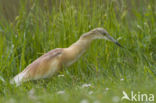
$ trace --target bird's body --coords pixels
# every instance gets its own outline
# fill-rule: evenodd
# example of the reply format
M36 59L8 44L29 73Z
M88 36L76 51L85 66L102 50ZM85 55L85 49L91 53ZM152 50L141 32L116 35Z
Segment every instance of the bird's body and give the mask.
M39 79L52 77L54 74L61 70L64 66L67 67L74 63L87 49L91 43L92 40L96 39L101 36L94 35L92 34L96 34L96 30L95 29L91 31L82 35L79 40L70 46L71 47L65 48L57 48L53 50L52 50L45 54L40 57L30 64L20 73L14 77L11 81L11 83L17 83L15 84L19 85L23 82L25 82L31 80L35 80ZM102 29L101 27L100 29Z

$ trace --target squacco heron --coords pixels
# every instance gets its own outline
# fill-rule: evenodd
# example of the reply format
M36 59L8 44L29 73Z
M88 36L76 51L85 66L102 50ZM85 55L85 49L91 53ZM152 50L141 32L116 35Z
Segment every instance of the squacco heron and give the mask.
M64 66L67 67L71 65L76 61L77 61L80 56L87 50L93 40L98 39L105 39L109 40L113 42L119 46L121 47L121 45L112 37L109 34L105 29L101 28L96 28L88 32L83 34L84 35L80 36L79 40L77 41L67 48L57 48L53 50L52 50L38 58L30 64L20 73L15 76L11 81L11 83L16 83L14 84L19 85L23 82L25 82L31 80L36 80L45 78L49 78L53 76L56 73L62 69L63 69Z

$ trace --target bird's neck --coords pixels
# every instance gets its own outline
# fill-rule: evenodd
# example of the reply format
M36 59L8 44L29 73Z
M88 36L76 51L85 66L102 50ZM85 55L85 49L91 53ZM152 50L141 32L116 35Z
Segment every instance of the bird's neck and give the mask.
M86 51L90 45L91 41L89 40L80 38L80 39L69 47L65 49L65 55L63 57L64 63L66 66L70 66L72 64Z
M70 46L69 48L73 50L74 51L76 51L80 53L86 51L89 47L91 43L91 40L80 38L80 39Z

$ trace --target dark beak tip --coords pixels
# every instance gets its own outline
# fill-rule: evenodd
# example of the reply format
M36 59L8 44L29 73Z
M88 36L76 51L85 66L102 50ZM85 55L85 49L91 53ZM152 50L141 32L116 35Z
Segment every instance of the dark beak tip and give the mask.
M124 47L122 46L120 46L122 45L117 42L115 42L115 44L122 48Z

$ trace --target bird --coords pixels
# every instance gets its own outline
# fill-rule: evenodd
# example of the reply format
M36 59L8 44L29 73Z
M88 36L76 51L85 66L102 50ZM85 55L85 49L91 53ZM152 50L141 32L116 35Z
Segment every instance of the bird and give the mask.
M98 27L97 27L81 35L79 39L77 41L67 48L57 48L50 51L44 54L35 60L30 64L21 72L11 79L10 83L12 84L16 84L18 86L22 84L24 82L32 80L37 80L47 78L53 77L52 76L57 73L65 67L69 67L70 66L79 59L81 55L85 53L86 51L90 46L92 41L93 41L96 39L105 39L113 42L117 45L121 47L122 47L119 43L119 42L109 35L109 34L104 28Z

